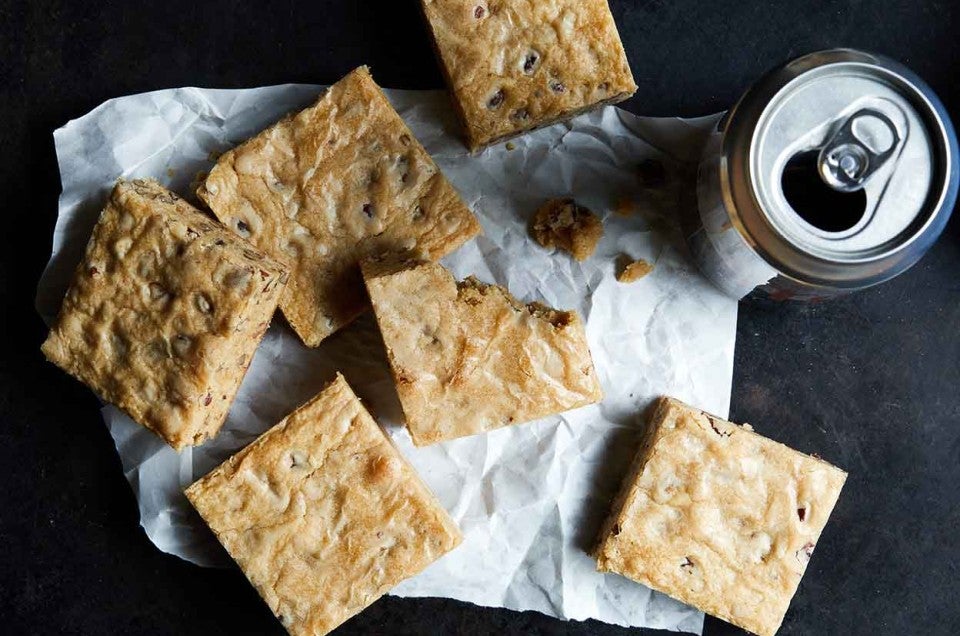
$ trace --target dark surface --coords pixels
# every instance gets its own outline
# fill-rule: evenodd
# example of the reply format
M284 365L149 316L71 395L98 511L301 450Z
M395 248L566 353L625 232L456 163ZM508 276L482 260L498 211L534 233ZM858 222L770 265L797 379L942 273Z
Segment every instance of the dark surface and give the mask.
M112 96L181 85L239 87L288 82L330 83L357 64L368 63L385 87L440 88L441 79L412 1L231 3L168 0L149 10L124 2L0 2L0 190L6 221L0 233L0 287L3 297L0 368L0 467L4 474L0 505L0 632L12 634L158 634L283 633L239 572L203 570L155 550L139 527L136 506L91 392L42 361L38 348L45 331L32 309L33 291L48 252L59 189L51 131ZM927 258L904 276L878 289L820 305L782 305L750 298L740 308L732 416L800 450L815 452L851 471L849 481L783 626L782 634L960 634L960 359L960 216ZM905 61L928 80L957 118L960 93L955 82L960 49L958 11L953 3L920 0L777 2L738 0L625 0L612 3L640 89L626 107L643 115L699 115L727 107L764 69L803 52L838 45L868 48ZM591 623L566 623L535 614L484 609L452 601L383 599L339 630L339 634L654 634ZM706 635L740 633L719 621L707 619Z

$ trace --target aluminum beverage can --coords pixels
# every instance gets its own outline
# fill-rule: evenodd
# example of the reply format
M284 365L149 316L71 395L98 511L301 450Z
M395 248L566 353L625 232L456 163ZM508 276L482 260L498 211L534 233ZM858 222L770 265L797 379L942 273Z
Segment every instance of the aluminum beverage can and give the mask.
M774 298L816 299L865 288L893 278L915 264L941 234L956 202L958 187L958 151L956 134L942 102L920 78L903 66L884 57L849 49L836 49L805 55L779 68L758 81L720 121L707 140L697 175L697 206L690 206L684 220L684 235L692 255L702 272L728 295L740 299L758 287Z

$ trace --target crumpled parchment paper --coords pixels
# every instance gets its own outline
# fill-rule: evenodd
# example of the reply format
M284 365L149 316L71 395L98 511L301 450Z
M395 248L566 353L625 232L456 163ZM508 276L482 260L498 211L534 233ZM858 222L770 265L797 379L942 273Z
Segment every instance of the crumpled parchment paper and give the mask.
M204 566L225 565L230 561L182 494L182 490L318 391L339 370L344 374L466 534L462 546L391 592L396 595L449 597L487 606L539 611L556 617L701 632L701 613L621 577L597 573L588 551L638 441L644 408L659 394L670 394L723 416L729 408L737 306L698 275L661 222L675 216L675 195L690 184L671 179L666 187L652 192L638 176L638 163L656 157L671 165L695 158L710 120L643 119L611 107L538 131L471 158L458 139L457 124L443 92L387 91L392 102L481 221L484 234L444 260L459 278L469 274L507 286L519 299L579 310L584 318L596 368L607 397L600 404L487 434L416 449L400 423L400 410L378 333L370 313L311 351L277 320L260 346L220 436L200 447L177 453L109 404L102 410L140 508L142 527L158 548ZM48 321L53 318L108 192L117 178L154 177L191 199L190 184L218 155L289 112L313 103L322 86L285 85L245 90L171 89L111 100L54 132L63 188L50 261L38 288L37 307ZM595 255L584 263L537 246L527 234L528 219L545 198L572 195L605 218L606 233ZM655 270L643 280L627 285L615 281L615 259L623 254L655 263Z

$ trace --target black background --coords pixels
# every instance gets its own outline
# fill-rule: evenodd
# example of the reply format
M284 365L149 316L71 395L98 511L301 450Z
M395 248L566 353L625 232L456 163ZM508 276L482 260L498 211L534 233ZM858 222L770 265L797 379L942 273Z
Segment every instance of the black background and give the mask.
M0 206L0 291L3 295L0 370L0 631L11 634L282 634L282 629L238 572L204 570L157 551L139 528L136 505L91 392L44 362L38 349L45 330L32 309L33 292L49 250L59 188L51 131L110 97L174 86L246 87L287 82L331 83L358 64L369 63L382 86L435 89L443 85L413 0L247 3L168 0L146 7L133 2L0 2ZM740 304L732 419L754 422L762 431L800 450L815 452L849 470L851 476L781 630L783 634L955 634L960 630L960 340L960 215L920 265L883 287L819 305L778 304L753 297ZM742 0L615 0L611 3L640 89L625 108L642 115L702 115L727 107L763 70L804 52L843 44L887 54L913 67L938 91L955 117L960 113L958 6L932 0L765 2ZM654 634L588 622L563 622L535 614L486 609L448 600L403 600L387 597L341 628L339 634ZM740 633L719 621L707 619L706 635Z

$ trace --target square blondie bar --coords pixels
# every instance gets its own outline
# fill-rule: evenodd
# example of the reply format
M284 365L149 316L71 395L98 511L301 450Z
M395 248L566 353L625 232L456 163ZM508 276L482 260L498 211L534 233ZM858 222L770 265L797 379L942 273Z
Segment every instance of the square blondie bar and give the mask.
M433 260L453 251L480 231L478 222L374 82L366 67L360 67L332 86L314 105L281 121L221 157L197 192L222 222L291 269L291 280L279 305L291 326L307 345L314 346L358 316L368 306L358 268L359 258L386 250L414 250Z
M41 349L48 359L92 388L104 400L118 406L140 424L154 431L176 449L200 443L219 431L259 342L270 323L287 278L286 268L246 243L153 180L118 181L95 228L56 321Z
M457 109L465 128L468 145L474 151L521 133L566 119L601 105L619 102L631 96L637 89L607 0L545 0L519 2L514 0L421 0L424 13Z
M321 392L230 459L186 490L186 495L286 629L294 636L321 636L371 604L400 581L415 574L460 543L462 536L450 517L361 404L341 375Z
M471 277L459 283L441 264L390 257L366 259L361 267L387 351L408 428L416 445L425 445L520 423L601 401L602 396L581 320L575 312L555 310L537 303L523 305L500 286L485 284Z
M758 435L748 427L732 424L669 398L660 399L632 467L602 529L595 553L600 571L616 572L761 636L771 636L777 631L845 482L847 473L825 462Z

